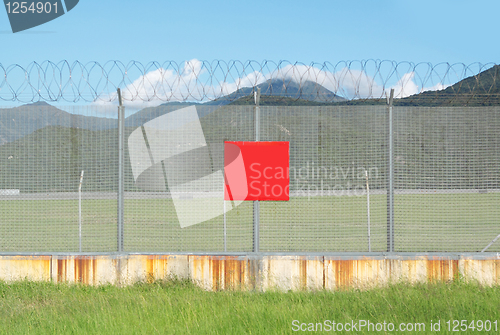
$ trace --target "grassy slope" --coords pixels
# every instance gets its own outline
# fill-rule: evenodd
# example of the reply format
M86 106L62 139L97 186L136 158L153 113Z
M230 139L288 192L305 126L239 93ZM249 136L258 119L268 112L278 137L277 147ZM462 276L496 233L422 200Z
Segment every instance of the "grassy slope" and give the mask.
M74 285L26 282L0 283L0 333L19 334L35 333L76 334L276 334L292 334L292 322L297 319L299 323L321 323L326 320L344 323L359 322L358 320L368 320L373 323L392 323L397 327L402 323L425 323L425 331L419 333L430 333L430 323L440 320L442 333L447 333L447 320L468 320L468 325L473 320L487 320L494 321L500 319L500 287L481 287L472 283L466 284L460 280L447 285L441 283L409 285L402 283L363 292L352 290L332 292L268 292L264 293L248 292L206 292L186 282L174 282L143 284L122 288L110 286L94 287ZM368 335L366 328L355 333Z
M401 108L396 121L395 148L397 181L395 188L500 188L500 150L500 114L498 109L483 108L478 114L474 109L411 109ZM386 154L387 150L385 113L383 108L367 107L348 108L336 107L274 107L261 110L262 125L261 140L291 141L290 165L298 169L314 162L317 166L346 169L352 166L378 169L378 177L371 186L377 188L385 188ZM116 191L117 153L116 130L91 130L51 126L39 130L18 140L0 146L0 189L19 189L23 192L53 192L77 190L81 171L85 170L84 191ZM225 140L253 140L253 129L252 108L241 106L235 109L224 107L200 119L207 143L220 143ZM127 145L125 155L125 186L127 191L135 191ZM126 128L126 139L135 128Z

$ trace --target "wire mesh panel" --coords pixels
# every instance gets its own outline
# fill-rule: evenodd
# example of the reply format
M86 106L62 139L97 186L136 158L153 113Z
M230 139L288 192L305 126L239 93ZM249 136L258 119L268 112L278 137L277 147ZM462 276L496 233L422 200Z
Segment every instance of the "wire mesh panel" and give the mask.
M189 112L191 107L181 106L162 106L158 108L145 110L127 119L128 154L125 159L128 164L137 165L126 167L125 222L124 232L125 250L130 251L252 251L252 210L251 203L243 203L224 214L224 206L232 205L223 201L223 174L224 140L253 140L254 128L253 124L254 120L253 107L244 106L226 107L195 106L196 117L184 124L183 117ZM147 185L140 186L141 178L149 173ZM208 211L213 211L212 218L202 217ZM170 146L179 147L179 151L171 153ZM201 180L209 181L210 185L201 185ZM207 148L205 160L204 156L203 148ZM202 213L194 214L200 209ZM146 166L138 167L145 162ZM195 125L198 121L200 128ZM194 153L191 158L189 152Z
M61 109L42 103L0 110L2 126L0 154L0 251L9 252L76 251L116 251L116 221L117 143L116 120L116 108L94 107L73 107ZM83 172L83 178L80 186L80 180Z
M97 106L58 108L42 103L0 110L0 252L117 252L117 220L118 151L117 108ZM171 104L132 112L125 120L125 151L124 252L249 252L253 250L253 202L223 202L224 141L253 141L255 137L255 107L233 105L219 106L184 104ZM265 141L288 141L290 145L290 201L260 201L260 252L387 252L387 216L388 122L386 106L334 106L272 107L262 106L260 110L260 140ZM394 107L395 226L394 232L395 252L480 252L500 234L500 107ZM489 245L488 251L500 251L500 242Z
M409 108L397 107L395 111L395 251L418 251L467 252L482 251L500 232L500 107ZM500 244L492 244L488 251L500 251Z
M261 140L290 140L290 202L261 202L261 251L384 251L386 244L385 162L386 158L386 113L384 107L265 107L261 108L262 122ZM370 214L368 214L366 175L371 188L370 207Z

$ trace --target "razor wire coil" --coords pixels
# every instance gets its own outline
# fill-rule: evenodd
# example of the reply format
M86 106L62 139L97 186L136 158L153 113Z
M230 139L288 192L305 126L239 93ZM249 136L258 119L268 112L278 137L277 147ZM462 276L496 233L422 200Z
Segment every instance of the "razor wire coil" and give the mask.
M497 105L500 101L500 66L494 63L453 64L447 63L436 64L371 60L313 63L281 61L202 61L194 59L183 62L168 61L143 63L136 61L125 63L120 61L94 62L66 61L55 62L49 61L33 62L25 66L18 64L5 65L0 63L0 101L22 102L26 103L42 101L51 102L57 101L75 103L79 102L108 103L117 101L116 90L122 88L124 102L197 102L216 101L222 98L234 101L248 94L248 90L262 84L271 83L261 94L287 97L294 100L305 99L325 103L348 103L378 99L384 99L391 88L395 89L395 97L405 99L406 103L417 103L423 95L435 105Z

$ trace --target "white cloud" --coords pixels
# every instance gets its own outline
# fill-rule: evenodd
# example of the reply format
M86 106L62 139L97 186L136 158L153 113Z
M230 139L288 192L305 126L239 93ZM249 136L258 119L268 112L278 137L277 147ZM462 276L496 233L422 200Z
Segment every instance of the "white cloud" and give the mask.
M338 78L339 86L339 94L347 99L363 99L372 97L377 98L381 96L383 92L383 87L376 82L375 79L367 75L365 71L350 69L346 67L334 74Z
M201 100L205 97L204 86L200 84L199 79L205 71L202 67L202 63L198 60L194 59L184 63L184 66L177 72L171 69L158 68L143 75L138 78L121 90L123 103L128 107L145 107L156 106L167 101L180 101ZM113 92L98 99L95 103L99 105L116 104L117 93Z
M407 97L411 95L417 94L419 92L418 87L413 80L415 76L415 72L408 72L410 73L405 73L392 88L394 89L394 97L397 98L402 98Z
M246 87L253 87L258 85L266 81L269 77L257 71L254 71L249 74L241 78L236 78L235 82L221 82L218 86L213 88L212 93L212 97L218 97L227 95L236 91L241 88Z
M349 99L379 97L383 95L383 87L375 82L374 78L369 77L364 71L356 70L345 67L336 72L326 71L313 66L299 65L291 65L291 64L271 73L269 77L276 79L292 80L300 84L309 81L315 82L336 94Z
M215 73L207 69L208 65L196 59L193 59L184 63L178 70L170 68L166 69L161 67L146 73L128 84L122 91L122 96L125 107L140 108L155 106L168 101L205 101L218 98L232 93L244 87L252 87L260 84L270 79L292 80L300 84L309 81L316 82L336 94L348 99L382 98L393 87L395 91L395 98L404 98L424 91L444 89L448 86L439 83L431 87L420 88L415 82L415 72L408 72L403 74L394 85L388 87L386 83L379 83L372 77L362 70L345 67L335 72L328 71L326 67L321 68L314 66L295 64L289 64L267 73L255 70L249 73L245 73L245 68L221 70L219 78ZM98 99L95 104L102 105L117 104L116 93L111 93ZM236 76L231 71L237 72Z
M413 95L421 93L427 91L432 91L441 90L446 88L451 85L445 85L441 83L438 83L430 87L423 87L419 88L419 87L415 82L415 72L408 72L403 75L394 86L390 87L395 89L394 98L404 98Z

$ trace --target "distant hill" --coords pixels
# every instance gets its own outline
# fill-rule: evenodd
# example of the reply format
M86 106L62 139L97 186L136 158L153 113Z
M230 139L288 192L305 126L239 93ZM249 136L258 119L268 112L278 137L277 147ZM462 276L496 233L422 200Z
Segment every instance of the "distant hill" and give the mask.
M261 96L290 98L288 102L295 100L303 100L317 103L346 101L346 99L335 94L319 84L311 81L306 81L300 84L292 80L287 80L275 79L273 80L269 80L254 87L248 87L242 88L224 97L205 103L208 105L224 105L235 102L239 99L252 95L257 88L261 88ZM273 100L278 102L278 99Z
M96 131L58 126L48 126L37 130L24 137L0 146L0 188L7 189L11 188L18 189L22 192L59 191L74 191L78 190L79 175L85 169L85 178L86 190L114 190L116 183L117 158L118 146L116 138L118 130L114 129Z
M151 120L159 116L175 110L193 105L199 106L203 104L200 103L190 102L170 102L154 107L149 107L142 109L126 118L125 121L125 127L136 127L140 126L146 122Z
M348 100L337 95L318 84L313 82L305 82L300 85L293 81L273 80L260 84L255 88L251 87L243 88L229 95L213 101L208 102L202 105L254 105L253 91L257 88L261 88L261 96L260 105L265 106L307 106L346 105L387 105L386 99L370 99ZM496 65L476 75L468 77L442 90L427 91L407 97L394 100L394 106L423 106L427 107L448 106L500 106L500 65Z
M145 108L126 118L125 127L136 127L161 115L180 108L192 105L203 106L199 111L200 117L205 116L224 105L254 105L253 93L257 87L261 89L260 106L316 106L339 105L387 105L386 99L347 100L337 95L318 84L311 82L306 82L301 86L293 81L273 80L261 84L256 87L249 87L243 88L225 97L205 103L181 102L169 102L156 107ZM43 128L50 126L58 126L94 130L104 130L117 128L117 119L72 114L61 110L44 102L38 102L13 108L0 108L0 145L16 140ZM455 84L443 90L423 92L409 97L394 100L394 106L500 106L500 65L496 65L476 75L466 78Z
M498 151L485 149L500 147L500 133L494 131L500 127L500 119L496 110L477 114L473 108L468 111L473 119L470 127L448 126L449 118L443 118L433 110L422 110L412 122L400 123L395 139L403 159L395 162L398 172L415 177L398 180L397 188L428 188L430 184L438 187L487 189L500 187L499 171L491 167L500 159ZM83 191L116 191L118 150L117 129L92 130L54 126L47 126L24 137L0 146L0 189L19 189L22 193L39 192L74 192L78 190L80 172L85 171ZM321 166L327 166L333 162L340 167L361 166L383 166L386 158L385 143L387 133L372 122L383 122L383 112L375 115L372 108L362 107L354 108L349 111L325 111L322 107L291 108L285 113L275 113L261 129L263 138L294 143L290 148L290 166L300 167L305 161ZM249 141L254 140L252 110L250 106L239 110L231 106L214 107L214 112L208 114L200 120L207 143L220 143L225 140L242 140ZM124 153L125 190L136 191L128 149L125 144ZM370 187L377 189L385 189L385 170L381 167L376 177L371 180ZM129 137L136 127L125 127L125 138ZM317 177L306 175L308 182L317 182ZM481 136L483 145L477 146L477 136ZM452 163L463 168L450 168ZM291 183L299 182L291 177ZM309 112L314 115L312 121Z
M193 105L205 107L198 110L201 118L219 107L229 105L254 105L254 100L253 95L257 88L261 88L261 94L260 105L265 106L307 106L330 105L339 102L346 101L346 99L335 94L319 84L311 81L307 81L301 84L291 80L280 80L276 79L267 81L254 87L248 87L242 88L228 95L215 100L203 103L189 102L168 102L156 107L151 107L143 109L128 117L125 123L127 127L138 126L170 111ZM204 106L213 106L213 109L208 109Z
M471 76L462 80L455 84L443 90L422 92L422 93L399 100L397 105L420 106L487 106L500 105L500 65L496 65L482 72L475 76Z
M394 100L394 106L411 106L434 107L442 106L442 107L465 106L500 106L500 65L496 65L474 76L470 76L443 90L427 91L404 98ZM338 105L387 105L386 99L365 99L361 100L353 100L336 103Z
M262 106L319 106L336 105L337 103L328 102L322 103L316 101L312 101L308 100L277 96L261 95L259 105ZM230 103L229 105L253 105L255 104L253 95L249 95L238 99Z
M117 127L116 120L105 118L89 116L77 115L66 112L44 102L38 102L36 103L23 105L19 107L0 109L0 145L23 137L36 131L36 130L50 126L59 126L84 129L103 130L109 129Z

